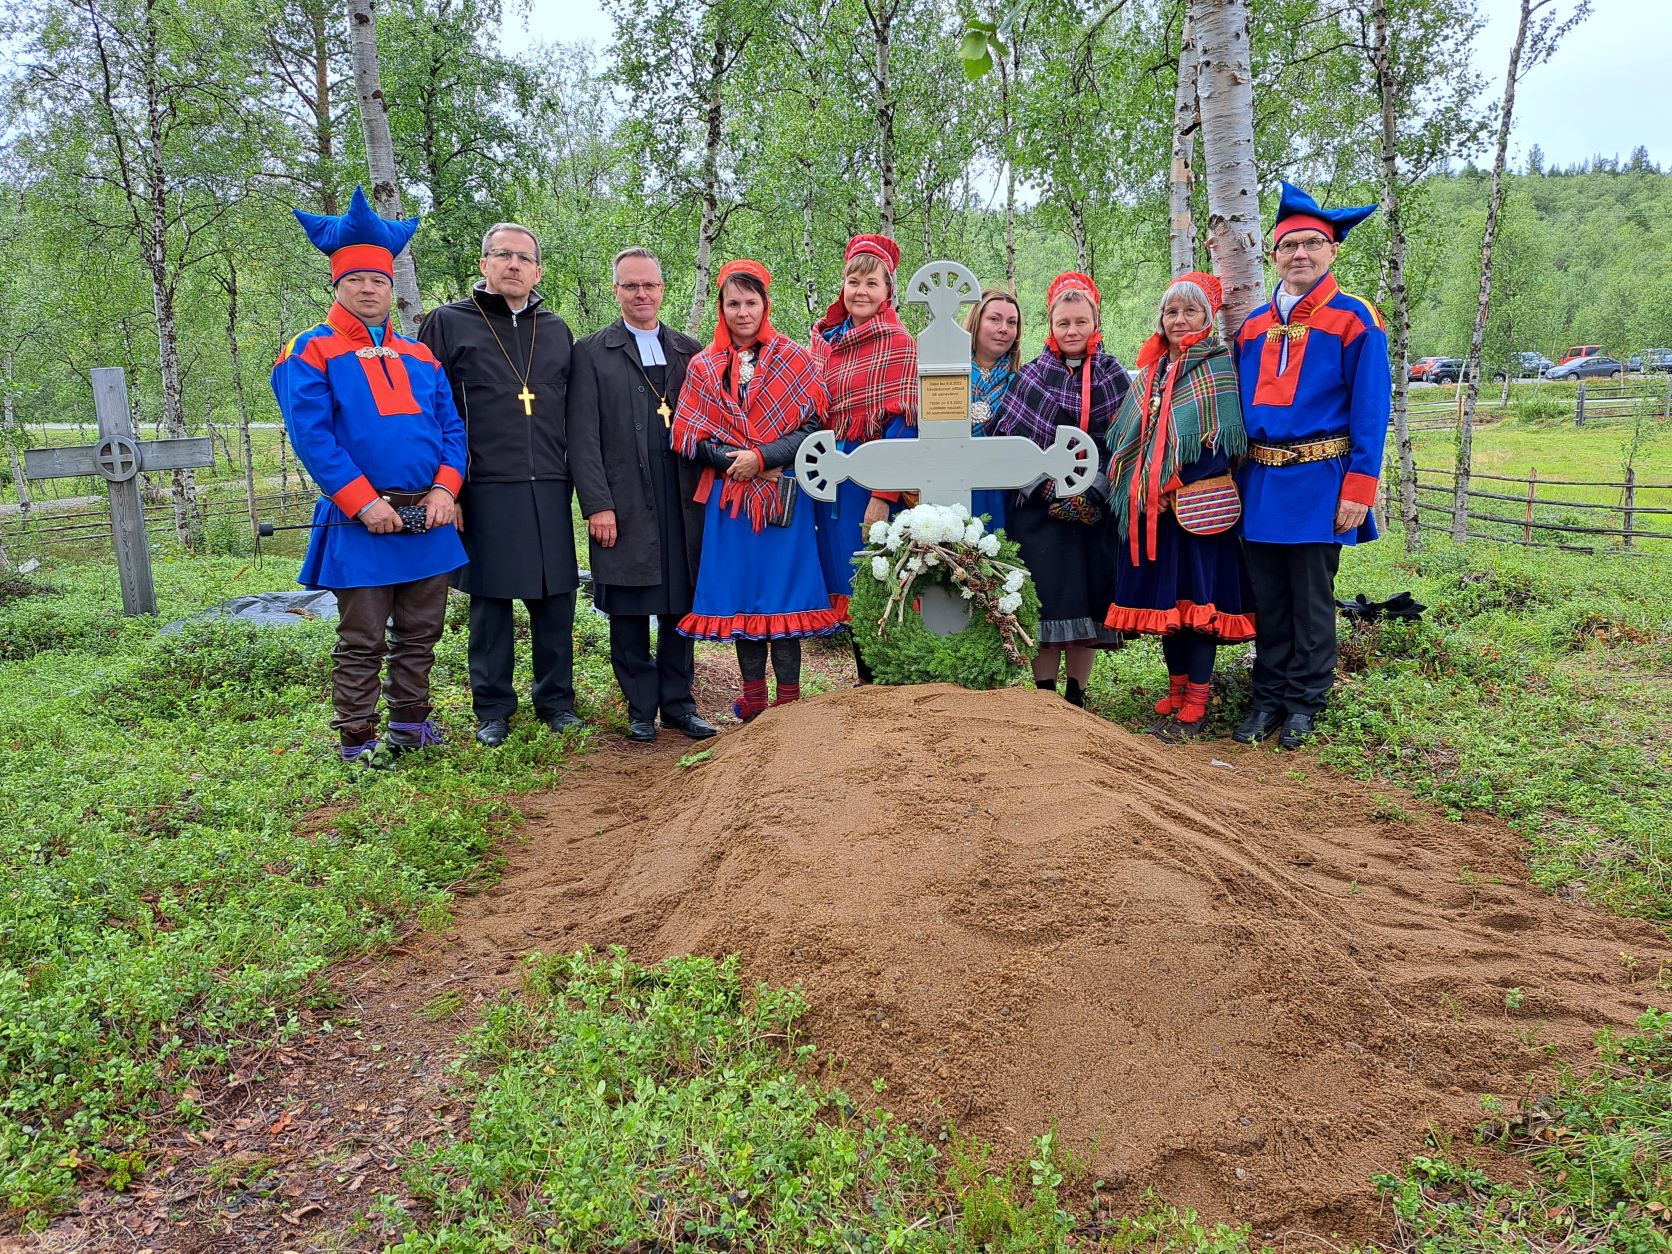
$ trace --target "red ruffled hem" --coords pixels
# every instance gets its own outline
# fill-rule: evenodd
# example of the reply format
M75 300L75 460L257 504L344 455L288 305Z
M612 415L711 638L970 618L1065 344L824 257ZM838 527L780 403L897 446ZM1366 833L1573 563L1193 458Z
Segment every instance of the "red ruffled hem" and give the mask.
M1200 605L1187 601L1181 601L1171 610L1111 606L1105 620L1105 627L1122 631L1165 636L1186 629L1214 637L1226 643L1240 643L1255 639L1254 617L1250 614L1231 614L1219 612L1213 604Z
M677 627L681 634L697 638L719 640L818 636L832 633L840 629L842 621L833 610L826 609L784 614L742 614L723 616L686 614Z
M830 594L831 611L837 616L837 622L844 624L850 622L850 614L849 609L852 598L846 594Z

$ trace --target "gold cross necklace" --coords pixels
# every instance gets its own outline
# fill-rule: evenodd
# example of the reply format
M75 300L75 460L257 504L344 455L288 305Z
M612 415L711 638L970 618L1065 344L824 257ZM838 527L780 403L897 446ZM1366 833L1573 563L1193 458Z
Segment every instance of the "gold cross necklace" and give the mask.
M482 317L513 374L521 384L522 389L515 397L523 403L526 417L532 417L532 403L536 398L534 393L530 390L528 382L531 371L538 326L537 315L531 315L531 335L527 366L519 376L515 363L505 348L485 311L472 293L472 302Z
M657 413L662 420L666 429L671 429L671 423L672 411L669 406L667 397L652 382L642 362L629 355L629 359L633 361L653 394L657 395L659 402ZM671 369L666 361L662 363L665 372Z

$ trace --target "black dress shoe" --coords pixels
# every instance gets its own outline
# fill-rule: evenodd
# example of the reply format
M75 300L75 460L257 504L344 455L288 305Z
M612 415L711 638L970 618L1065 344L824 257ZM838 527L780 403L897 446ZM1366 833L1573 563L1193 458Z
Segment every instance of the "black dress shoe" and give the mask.
M1296 750L1312 738L1315 732L1313 715L1306 713L1291 713L1284 722L1278 744L1283 750Z
M587 724L577 715L571 711L562 711L551 716L545 720L546 724L554 733L561 734L573 730L584 728Z
M653 722L645 720L630 720L628 727L628 739L637 742L652 742L656 740L657 734L656 728Z
M1268 737L1277 732L1284 722L1284 712L1256 708L1234 729L1232 736L1235 741L1246 744L1253 744Z
M693 739L705 739L717 735L717 728L695 712L674 717L662 716L662 727L676 730Z
M476 738L479 743L486 747L498 747L507 739L509 732L507 720L497 718L484 721L477 729Z

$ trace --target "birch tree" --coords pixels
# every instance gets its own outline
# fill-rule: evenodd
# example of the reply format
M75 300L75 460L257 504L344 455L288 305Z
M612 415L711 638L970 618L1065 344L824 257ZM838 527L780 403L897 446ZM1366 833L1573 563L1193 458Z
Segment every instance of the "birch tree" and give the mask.
M1464 401L1458 429L1455 458L1452 539L1460 544L1466 537L1474 417L1478 399L1482 350L1492 299L1492 253L1503 200L1504 178L1517 84L1523 77L1552 56L1562 38L1591 12L1589 0L1581 0L1564 21L1552 8L1556 0L1520 0L1518 23L1506 73L1482 244L1477 311L1464 368Z
M1387 244L1382 286L1384 306L1391 315L1392 419L1399 461L1400 513L1407 552L1416 553L1422 544L1416 494L1416 473L1408 410L1409 389L1408 370L1412 302L1407 267L1407 204L1415 186L1449 155L1470 148L1485 126L1472 102L1481 80L1469 67L1467 46L1483 23L1455 0L1372 0L1358 5L1359 46L1374 85L1379 117L1377 150L1382 218Z
M1223 328L1228 339L1262 300L1263 274L1257 174L1254 149L1254 118L1249 26L1251 0L1190 0L1189 18L1199 41L1198 93L1209 213L1207 247L1224 290Z
M1169 230L1171 273L1176 278L1195 269L1196 235L1192 204L1196 134L1201 122L1197 92L1198 50L1194 29L1187 13L1182 28L1176 78L1173 118L1173 137L1169 175Z
M185 275L214 252L216 228L248 190L249 173L272 144L254 102L260 96L249 14L233 4L221 12L215 30L177 0L72 0L41 6L35 39L27 49L29 85L36 103L49 106L31 118L30 144L50 166L77 152L87 158L64 182L82 193L65 211L102 235L134 247L149 283L161 394L158 430L172 439L187 435L177 303ZM194 471L180 469L170 474L174 532L182 545L191 545L197 493Z
M396 219L404 217L400 182L389 121L388 103L383 91L379 63L374 0L350 0L349 28L355 86L358 97L374 207L382 217ZM406 333L413 333L424 316L412 248L408 246L394 261L395 305Z

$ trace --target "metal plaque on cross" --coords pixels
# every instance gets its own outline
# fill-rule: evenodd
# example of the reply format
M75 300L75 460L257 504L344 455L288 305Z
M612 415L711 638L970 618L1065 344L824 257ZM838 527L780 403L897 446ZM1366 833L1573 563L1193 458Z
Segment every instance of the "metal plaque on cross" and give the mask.
M970 335L957 319L963 305L979 300L981 287L974 273L960 263L942 260L921 266L905 287L905 302L929 307L931 320L917 340L920 398L917 440L874 440L843 454L833 431L819 431L802 443L796 461L796 475L810 498L834 501L839 484L847 480L874 491L916 491L922 503L973 506L973 493L981 489L1022 489L1045 477L1053 480L1057 497L1075 497L1092 484L1100 464L1094 440L1075 428L1060 427L1050 448L1041 449L1026 437L975 436L969 415Z
M147 441L137 440L128 404L124 370L117 368L98 368L91 371L99 435L97 445L25 450L25 476L31 480L97 475L107 480L113 533L125 615L154 615L157 611L149 547L137 478L140 472L206 467L213 464L213 445L209 437Z

